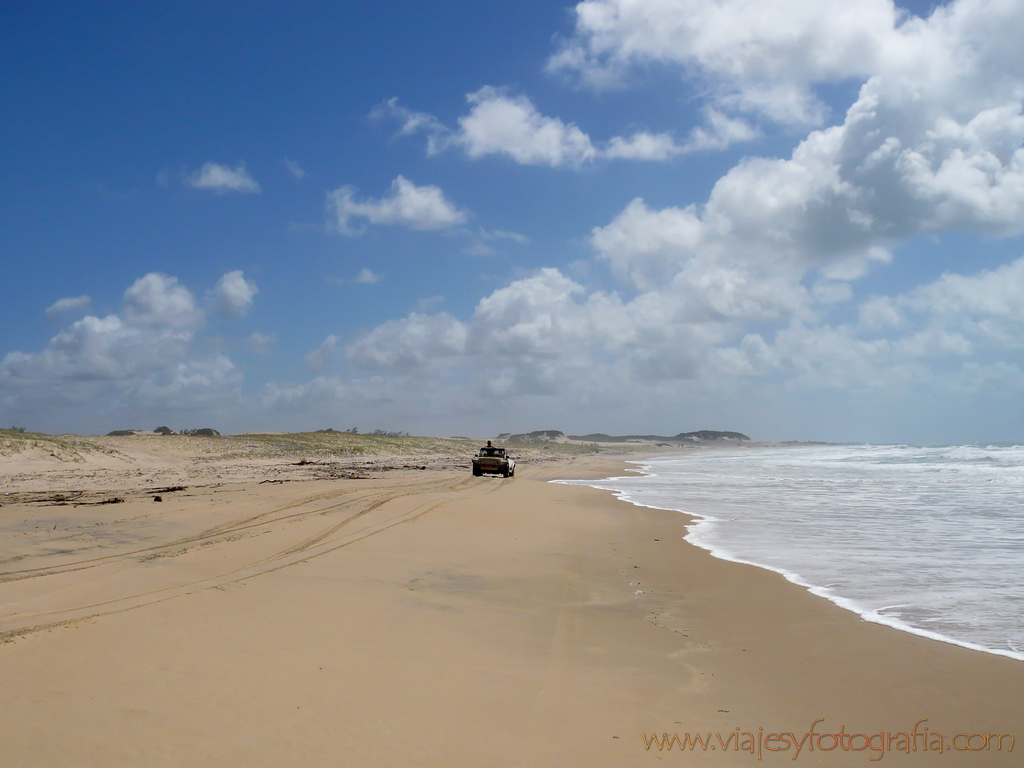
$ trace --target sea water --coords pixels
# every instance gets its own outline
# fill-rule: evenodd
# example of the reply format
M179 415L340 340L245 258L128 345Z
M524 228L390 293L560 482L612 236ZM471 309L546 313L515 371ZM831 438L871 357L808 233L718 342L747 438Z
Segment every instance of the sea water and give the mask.
M719 557L771 569L871 621L945 641L1024 660L1024 445L904 446L802 445L760 449L694 451L691 455L636 462L643 474L596 481L558 481L604 488L637 505L684 512L696 517L685 539Z

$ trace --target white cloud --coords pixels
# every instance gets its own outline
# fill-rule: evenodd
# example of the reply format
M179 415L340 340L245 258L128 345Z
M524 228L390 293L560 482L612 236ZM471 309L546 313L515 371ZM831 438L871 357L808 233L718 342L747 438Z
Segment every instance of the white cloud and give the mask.
M683 151L690 151L723 150L734 144L753 140L761 135L759 130L751 126L744 120L736 118L731 118L717 110L710 109L705 112L707 127L699 126L692 131L689 139L683 147Z
M220 278L215 287L208 295L208 299L216 311L229 315L239 316L244 315L252 304L258 289L254 282L246 280L241 270L236 270L225 274Z
M300 180L306 177L307 173L301 166L299 163L293 160L286 158L284 161L284 165L292 177L297 180Z
M767 345L762 356L772 362L771 370L785 372L790 387L801 390L866 390L910 393L940 389L967 395L989 390L995 380L1017 388L1023 384L1018 366L1006 358L1024 353L1024 257L1001 267L971 275L947 274L928 284L894 297L874 296L859 304L859 323L847 325L810 324L797 320L778 332L772 345ZM740 350L724 348L715 353L719 361L742 357Z
M863 302L858 308L860 327L867 330L876 330L899 326L903 319L901 314L895 306L891 297L885 296L874 296Z
M449 407L481 407L493 396L520 404L522 397L547 396L555 414L595 400L624 402L656 391L670 402L673 394L660 389L662 382L687 383L687 392L723 395L744 380L763 390L775 382L792 392L837 391L874 393L877 397L906 396L920 388L968 395L1004 384L1024 387L1021 367L1005 359L1008 353L1024 351L1024 260L973 275L948 275L896 297L874 297L860 303L860 324L834 326L819 322L810 307L853 300L849 282L821 279L810 292L800 287L800 270L757 280L753 266L723 260L704 262L703 245L692 229L701 222L693 210L652 211L635 201L623 219L594 235L613 250L619 235L639 253L656 254L662 249L689 248L692 257L677 264L674 276L646 284L632 299L589 289L551 268L498 289L481 300L468 321L417 312L402 320L390 321L345 347L349 360L397 388L415 383L426 402L448 397ZM656 235L639 247L628 235L630 228ZM749 331L750 322L777 322L762 333Z
M498 230L489 231L481 229L480 231L481 237L485 240L511 240L521 245L525 245L530 243L529 238L520 233L510 231Z
M252 177L247 170L244 163L240 163L233 169L227 166L212 162L207 162L201 168L190 175L185 180L188 185L195 188L213 191L219 194L227 192L254 193L261 193L261 187Z
M576 74L593 85L621 83L650 64L673 66L721 108L758 115L780 123L813 125L822 122L828 109L814 95L814 85L884 77L892 82L917 82L918 88L902 89L905 103L968 81L982 73L988 88L963 90L960 95L968 112L978 96L999 101L1007 96L1008 73L1021 71L1021 48L1015 44L1024 29L1018 4L988 0L962 0L937 7L927 20L914 17L887 0L721 0L712 4L698 0L587 0L577 5L575 33L549 62L549 70ZM920 102L912 107L919 114L927 111Z
M418 312L401 321L389 321L346 347L347 356L362 367L379 371L408 372L415 368L430 372L427 381L461 370L464 381L449 383L459 392L474 387L483 397L563 393L575 378L594 382L617 368L613 377L620 380L622 372L641 381L694 377L702 352L723 335L719 320L688 324L678 317L675 296L647 294L625 303L617 295L588 291L555 269L543 269L533 276L516 281L480 300L469 322L464 324L446 313L428 316Z
M802 275L813 263L804 263L751 233L743 233L735 216L726 219L712 203L707 204L702 218L694 206L653 211L638 199L633 201L606 227L594 228L592 242L600 257L608 262L612 272L625 287L652 295L670 293L678 303L676 314L694 321L761 320L788 317L806 304L807 294L801 284ZM771 216L766 213L765 231Z
M88 316L75 322L57 334L43 352L36 354L13 352L6 356L2 365L8 381L38 384L46 384L48 380L116 380L128 378L142 367L157 364L162 356L180 357L184 347L191 339L191 333L169 325L154 331L144 325L128 322L115 315L109 315L103 318Z
M649 289L670 279L678 272L682 262L693 255L704 234L703 226L693 205L683 209L675 208L653 211L639 198L634 200L607 226L594 228L592 242L599 254L610 262L613 273L626 284L638 289Z
M760 334L746 334L737 347L725 347L716 349L708 361L707 368L716 376L728 377L745 376L762 376L769 373L779 365L777 353L769 347Z
M482 241L472 241L461 249L462 253L470 256L481 257L492 256L496 254L495 250Z
M263 355L267 354L276 342L276 337L272 334L264 334L257 331L249 335L244 341L244 345L246 349L254 354Z
M193 294L183 286L179 285L177 278L158 273L150 273L134 282L125 292L125 316L132 326L164 326L169 328L192 329L203 323L203 314L196 304Z
M638 160L663 161L677 155L708 151L721 151L735 144L750 141L763 134L743 119L729 117L717 110L710 109L705 111L706 125L698 126L692 130L687 141L681 145L677 144L672 136L664 133L658 134L639 132L628 138L614 137L602 152L603 157Z
M334 227L340 232L346 234L356 234L360 231L352 225L352 219L363 219L372 224L396 225L418 230L435 230L451 228L465 223L468 219L468 213L458 208L445 197L442 190L435 186L419 186L399 175L392 183L390 192L378 200L356 200L353 187L342 187L328 194L328 211L332 218Z
M335 412L351 402L350 394L352 387L340 379L318 376L303 384L270 382L265 386L261 396L261 404L264 410L305 413L312 412L323 414Z
M573 124L565 124L561 120L540 115L528 98L520 96L509 96L494 87L485 87L467 96L471 108L469 113L458 120L460 128L454 139L472 159L492 154L505 154L521 164L557 167L563 165L578 166L595 158L598 154L589 137Z
M810 296L820 305L824 305L841 304L849 301L853 298L854 294L852 286L847 282L835 281L824 279L815 282L810 291Z
M306 365L313 370L320 371L337 361L341 355L341 350L339 344L340 339L337 335L332 334L327 336L320 346L306 355L305 360Z
M603 154L609 158L657 161L666 160L677 154L681 153L683 149L677 146L673 138L667 134L653 134L645 132L639 132L627 138L613 136Z
M88 309L91 303L91 298L87 294L75 297L61 298L45 309L45 313L47 317L54 318L66 317L68 315L83 312Z
M367 268L362 268L355 278L355 282L361 284L375 284L381 281L382 276L373 272Z
M487 355L535 358L542 357L559 357L572 349L572 342L584 339L588 334L590 319L579 313L575 298L585 292L583 287L561 274L558 270L547 268L532 277L515 281L507 287L499 289L480 301L474 313L473 348Z
M1024 257L1009 264L973 275L945 274L930 284L916 288L891 301L893 314L911 328L924 326L929 336L942 339L941 349L964 349L965 345L958 338L970 339L973 343L985 348L1024 349Z
M984 110L962 125L949 117L939 118L919 145L899 150L892 144L896 168L901 174L906 188L915 199L934 206L925 222L931 229L949 229L961 226L994 227L997 231L1016 221L1013 230L1020 231L1024 226L1024 152L1020 145L1024 137L1024 119L1019 102Z
M530 243L529 238L522 234L510 231L498 230L489 231L480 227L478 237L472 236L471 241L461 249L463 253L473 256L493 256L498 252L486 243L506 240L514 242L520 245L526 245Z
M894 31L906 49L884 47L868 62L879 71L867 79L843 124L811 132L786 159L746 158L719 179L704 205L653 211L637 199L609 224L594 230L593 245L625 287L645 292L670 282L691 307L717 308L725 318L780 319L849 300L854 293L848 282L891 260L891 245L918 233L956 229L991 235L1012 235L1024 231L1024 116L1021 109L1024 79L1008 73L1024 71L1007 60L1020 54L1001 42L1024 24L1024 10L964 0L924 20L910 20ZM651 2L631 4L624 12L636 21L641 6L655 15L680 4ZM866 323L886 324L877 307L867 310ZM621 19L613 14L602 16L615 32ZM636 51L652 51L641 38L631 43ZM595 3L587 13L610 9L612 3ZM978 28L987 30L984 45L979 44ZM765 45L771 49L774 32L769 28ZM738 9L726 1L723 12Z
M173 277L152 272L135 281L125 292L122 312L101 317L86 316L62 328L40 352L9 352L0 363L0 401L9 412L31 412L54 428L67 428L72 424L130 413L164 414L185 411L199 413L211 408L228 408L238 400L241 374L226 356L206 351L196 340L205 319L192 294Z
M416 112L399 104L397 97L392 97L376 107L369 116L374 120L397 119L401 124L400 135L409 136L424 132L428 138L428 154L432 155L442 150L450 138L450 130L435 117L426 113Z
M403 320L387 322L350 344L346 350L347 357L357 365L367 368L408 368L421 366L435 359L459 355L465 351L467 328L449 314L428 315L413 313Z
M768 115L780 122L812 123L821 118L820 108L809 88L811 84L871 76L885 49L898 41L896 9L886 0L772 0L722 0L713 4L697 0L588 0L576 6L576 32L547 64L551 71L575 72L595 86L621 81L631 69L654 63L671 64L709 84L721 103Z
M412 111L398 104L397 99L390 99L371 113L376 118L390 117L401 121L400 135L427 134L429 155L458 147L473 159L493 155L503 155L523 165L580 168L601 158L641 161L664 161L689 152L724 149L732 144L755 138L761 134L741 119L730 118L714 110L707 112L708 126L695 129L687 143L680 146L670 134L639 131L627 137L615 136L604 143L596 142L576 125L541 114L527 97L510 95L503 89L487 86L467 95L471 111L458 119L458 130L452 130L431 115Z

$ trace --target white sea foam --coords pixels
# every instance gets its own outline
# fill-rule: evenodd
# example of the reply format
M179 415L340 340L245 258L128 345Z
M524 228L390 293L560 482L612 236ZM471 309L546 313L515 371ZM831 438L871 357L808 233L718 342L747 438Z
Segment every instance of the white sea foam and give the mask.
M939 640L1024 660L1024 446L968 445L960 446L808 446L708 452L639 462L643 475L592 481L558 481L607 489L637 505L685 512L696 517L685 539L721 558L768 568L866 619Z

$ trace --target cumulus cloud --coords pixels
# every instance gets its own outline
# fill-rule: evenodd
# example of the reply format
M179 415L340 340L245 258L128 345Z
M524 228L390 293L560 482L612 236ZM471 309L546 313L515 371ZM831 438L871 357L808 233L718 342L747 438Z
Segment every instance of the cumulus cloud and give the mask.
M597 153L589 137L573 124L567 124L556 118L547 117L539 113L527 98L520 96L510 96L495 88L486 87L466 97L471 107L469 114L459 118L459 130L453 139L461 146L469 157L477 158L492 154L505 154L521 164L557 166L565 165L578 166L594 158Z
M307 173L297 161L286 158L284 164L290 175L296 180L300 180L306 177Z
M134 282L124 293L125 317L133 327L148 326L182 329L193 329L203 322L203 313L198 307L191 291L179 284L177 278L158 273L150 273Z
M737 143L750 141L760 136L761 132L742 119L730 117L715 109L707 109L705 115L707 125L695 127L682 150L689 151L723 150Z
M264 334L257 331L249 335L244 341L244 345L247 350L255 354L264 355L268 353L276 341L276 337L272 334Z
M620 82L652 63L677 68L682 77L698 82L715 104L729 111L747 112L779 123L813 125L821 122L829 110L813 93L816 85L882 77L916 81L927 90L946 89L971 78L971 74L986 70L988 86L1006 86L1006 74L1020 69L1021 53L1012 43L1022 32L1020 13L1015 4L985 0L962 0L936 8L928 19L919 19L886 0L795 0L775 1L723 0L711 4L700 0L587 0L576 5L575 31L548 63L548 70L574 74L596 86ZM975 94L965 90L962 94L969 103ZM902 91L909 100L916 92L911 89Z
M913 328L926 325L925 332L932 338L940 339L939 349L968 354L974 345L1007 349L1024 349L1024 257L997 268L970 275L946 273L932 283L913 289L887 303L891 316L890 325ZM877 305L880 300L875 298L874 315L881 314Z
M401 121L400 133L405 136L424 132L428 138L428 154L434 154L453 147L461 148L472 159L494 154L507 156L519 163L528 165L579 166L594 159L598 153L589 136L573 124L541 114L527 97L510 95L501 89L487 86L466 96L470 112L458 119L459 128L453 131L431 115L410 110L391 98L373 112L376 117L390 117Z
M935 12L929 20L911 19L890 30L906 48L883 47L865 61L873 68L842 124L809 133L788 158L745 158L717 181L705 205L652 210L638 198L628 205L610 224L594 229L592 243L624 287L645 292L670 281L690 307L717 308L723 316L759 320L794 316L812 305L843 304L855 295L850 283L891 260L891 247L914 234L969 229L983 235L1014 235L1024 231L1024 121L1021 101L1024 85L1013 57L1020 54L1002 42L1024 23L1024 12L1001 4L966 0ZM618 25L628 18L638 36L638 7L655 14L678 3L632 3L605 17L615 45L602 49L604 66L654 54L642 35L631 43L633 53L616 58ZM881 303L864 310L872 323L887 323ZM585 13L606 13L615 3L590 3ZM670 33L658 55L668 61L674 50ZM820 64L821 77L841 70L851 76L857 72ZM835 55L850 41L837 31ZM768 51L777 41L771 29L764 31ZM779 77L789 76L784 61L774 70ZM814 17L817 12L798 3L793 6ZM737 10L731 2L724 2L720 11Z
M340 339L337 335L331 334L325 338L324 342L316 349L307 354L304 359L307 366L313 370L320 371L337 361L340 358L342 351L339 344Z
M362 268L355 278L355 283L370 285L378 283L382 280L382 275L373 272L367 268Z
M613 136L604 152L604 156L610 158L658 161L668 159L683 151L669 134L653 134L646 132L639 132L627 138Z
M1009 320L1024 321L1024 260L1019 260L992 270L986 270L970 276L946 273L931 284L915 289L902 297L899 303L913 309L924 310L944 316L961 316L966 314L990 317L1001 317Z
M62 419L83 422L126 413L200 413L212 408L230 408L238 399L242 375L228 357L208 350L197 340L206 317L191 291L174 277L151 272L135 281L124 293L122 310L102 317L88 315L66 325L38 352L9 351L0 362L0 402L7 412L35 412L37 418L64 430L70 425ZM233 273L229 273L221 283L231 285ZM89 404L87 411L82 413L82 404Z
M495 230L489 231L481 229L480 233L483 240L511 240L521 245L529 244L530 241L528 237L520 233L502 230Z
M683 73L708 84L720 103L769 116L778 122L814 124L820 120L824 111L810 89L812 84L870 77L891 47L899 44L901 15L889 0L787 0L779 2L728 0L712 3L695 0L588 0L577 4L575 32L548 64L550 71L574 73L596 87L622 82L633 69L654 63L678 66Z
M652 210L639 198L634 200L607 226L593 229L592 242L596 249L611 265L614 274L624 283L641 290L662 284L678 271L682 261L692 256L704 233L703 226L694 206L681 209L672 207L657 211Z
M461 249L463 253L473 256L492 256L498 252L487 243L491 242L510 241L522 245L530 244L529 238L520 233L502 230L487 230L481 227L477 235L471 235L471 241Z
M219 279L213 290L209 292L208 299L213 308L217 311L227 315L240 316L246 313L252 304L258 289L254 282L245 279L243 271L236 270L225 274Z
M734 296L722 287L716 297L699 299L676 280L626 299L617 294L590 290L552 268L515 281L483 298L465 323L446 313L432 315L416 312L401 320L390 321L345 346L345 358L391 388L415 385L423 398L449 396L449 407L484 407L490 398L549 397L553 407L572 410L571 403L610 401L645 392L673 397L661 384L672 382L694 395L734 389L738 382L781 382L781 387L797 392L818 391L873 392L887 397L925 387L970 394L1000 386L1024 386L1021 367L1005 358L1009 352L1024 353L1024 257L1008 266L972 275L946 275L929 284L894 297L873 297L860 303L860 323L832 325L801 314L799 306L786 313L751 286L733 287ZM761 334L747 329L751 317L773 315L783 323ZM340 338L330 338L332 352L339 357ZM367 381L357 375L346 386Z
M396 225L418 230L438 230L451 228L465 223L468 219L468 213L450 202L438 186L419 186L399 175L392 183L389 193L379 199L357 200L355 188L346 186L329 193L327 205L332 224L340 232L346 234L358 234L360 230L353 224L353 220L361 219L375 225Z
M1005 358L1024 351L1024 259L979 274L949 274L896 296L855 297L854 281L891 259L892 231L926 231L935 219L922 207L913 226L881 218L868 192L844 178L843 164L835 160L847 129L839 126L809 136L789 160L746 160L721 179L705 205L654 210L637 198L609 223L592 231L592 247L619 280L622 293L589 289L553 268L515 281L481 299L469 320L419 313L384 325L346 346L346 355L366 368L407 379L413 370L420 385L455 388L469 398L549 396L564 405L629 393L660 391L660 382L687 382L690 393L720 391L740 381L774 381L785 390L862 392L887 397L940 387L963 395L1024 384L1021 366ZM834 306L851 305L857 321L840 324L822 322ZM979 214L971 223L986 232L992 220ZM1003 231L1015 231L1016 223L1006 219Z
M346 350L347 357L357 365L366 368L411 368L421 366L439 358L457 356L465 350L467 333L465 326L449 314L428 315L413 313L404 320L386 322L348 346Z
M87 295L80 295L82 296L61 298L45 309L45 314L50 318L60 318L77 313L81 313L88 309L91 303L91 297Z
M1001 267L968 275L948 273L929 283L895 296L872 296L858 304L857 322L837 325L807 323L797 317L769 343L763 339L757 344L758 356L771 365L762 370L785 373L789 387L801 390L861 390L882 392L932 390L939 386L949 391L971 394L988 390L996 380L1007 386L1020 386L1019 366L1006 358L1019 357L1024 346L1024 257ZM718 348L713 361L718 372L726 374L742 371L747 354L742 346Z
M728 117L714 110L708 111L708 126L695 129L686 143L679 145L671 134L639 131L629 136L616 136L603 143L595 141L575 124L541 114L528 97L510 94L504 89L486 86L466 96L470 109L468 114L458 118L458 128L453 131L432 115L408 110L393 98L376 108L372 114L377 120L388 116L401 122L400 135L426 134L428 155L451 149L461 149L468 157L476 159L492 155L505 156L520 164L538 166L580 168L601 158L642 161L664 161L689 152L724 149L732 144L755 138L761 134L741 119Z
M362 369L411 375L444 376L446 371L466 371L466 380L456 386L462 392L469 383L482 397L554 394L563 391L575 377L594 382L605 367L618 368L639 381L694 377L702 351L723 335L720 320L688 324L679 320L674 296L643 295L627 302L614 294L590 291L555 269L547 268L497 290L479 302L470 320L464 323L446 313L432 315L416 312L404 319L386 323L345 346L347 359Z
M212 162L207 162L198 170L186 177L186 184L194 188L212 191L218 194L228 192L251 193L261 193L261 187L248 172L244 163L240 163L233 169L228 166Z
M443 149L450 139L451 131L435 117L429 114L411 110L400 104L396 96L386 100L373 109L369 117L374 120L396 120L401 123L399 134L405 136L410 136L420 133L426 134L428 141L428 154L435 154Z
M656 134L639 132L627 138L613 137L602 152L603 157L639 160L660 161L669 159L674 156L696 152L724 150L737 143L748 142L761 136L761 131L740 118L730 117L715 109L707 109L705 113L705 124L694 127L685 143L678 145L672 136L666 133Z

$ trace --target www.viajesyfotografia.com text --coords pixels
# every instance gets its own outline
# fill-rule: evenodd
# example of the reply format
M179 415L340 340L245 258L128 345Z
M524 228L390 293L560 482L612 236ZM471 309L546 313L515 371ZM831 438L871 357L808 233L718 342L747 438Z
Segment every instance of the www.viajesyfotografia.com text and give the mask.
M921 718L910 731L866 733L847 733L844 724L836 732L820 732L815 729L826 719L820 717L802 734L791 732L766 732L762 726L755 731L741 731L739 727L728 733L661 733L642 734L645 749L670 750L674 748L686 752L728 751L747 752L758 759L775 754L788 754L795 761L803 751L830 752L837 749L855 752L866 752L870 761L880 761L887 752L933 752L940 754L948 750L965 751L1013 751L1015 737L1011 734L961 732L951 735L923 726L928 718Z

